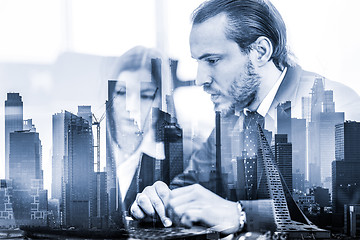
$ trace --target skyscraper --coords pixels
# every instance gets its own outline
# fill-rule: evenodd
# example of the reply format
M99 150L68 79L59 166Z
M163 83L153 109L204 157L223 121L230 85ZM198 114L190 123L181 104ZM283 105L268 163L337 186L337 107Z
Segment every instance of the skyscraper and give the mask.
M176 122L176 118L172 118L172 116L168 113L164 112L157 108L153 108L153 115L156 115L157 122L155 123L156 129L155 137L157 142L164 142L165 159L160 165L155 163L154 176L157 180L161 180L168 184L169 184L174 177L179 174L183 172L183 135L182 130ZM156 176L159 169L160 171L160 179ZM151 184L149 181L147 185Z
M303 119L292 118L291 120L292 126L292 163L293 174L294 173L298 170L299 175L300 174L305 175L306 171L306 149L307 151L306 144L306 121L307 120Z
M165 156L168 160L169 164L168 177L167 175L165 179L169 179L169 182L178 175L183 172L183 140L182 129L177 124L173 123L166 126L165 127L164 136Z
M258 192L258 198L273 199L273 211L276 227L276 231L279 231L287 233L290 239L300 239L307 235L307 232L311 232L312 237L318 239L329 239L330 235L328 231L320 229L311 223L301 211L292 197L288 188L287 188L283 177L279 170L264 133L260 125L258 127L258 172L262 181L257 183L259 187ZM251 221L250 219L249 224L250 226Z
M96 188L92 186L94 174L93 165L94 161L91 126L88 121L69 112L66 111L53 115L53 170L52 193L52 197L60 200L60 209L62 220L62 224L66 226L74 226L86 228L90 226L90 220L93 207L91 203L92 191Z
M34 127L31 120L27 120L28 126L24 127L29 128L31 124L31 130L17 131L10 133L10 144L9 167L9 176L13 183L12 201L15 220L17 225L33 225L38 226L47 224L47 190L44 190L43 185L42 160L42 148L39 136Z
M320 170L321 176L321 180L322 186L326 188L331 189L331 164L335 159L335 125L344 122L344 112L331 112L327 111L320 114L319 131L320 134L319 139L320 164L321 168ZM325 101L324 104L328 104Z
M333 219L333 225L338 226L343 226L344 218L344 204L360 204L360 177L359 173L360 165L360 123L358 122L347 121L336 125L335 136L335 143L336 141L335 152L336 160L332 162L332 202L334 218Z
M39 133L35 132L31 132L28 130L26 131L17 131L10 133L10 144L9 167L9 178L13 180L13 185L14 189L25 189L29 190L31 187L31 179L43 179L41 165L42 167L42 155L41 142L39 138Z
M322 104L324 97L324 82L323 84L324 79L322 77L318 77L314 79L314 83L311 92L310 115L311 113L310 121L308 125L308 154L309 166L309 180L311 185L320 186L321 182L320 165L321 167L320 158L320 153L319 149L320 143L320 127L319 127L321 108L322 110Z
M287 101L284 103L279 103L276 109L277 109L277 133L280 134L287 134L288 138L287 136L289 142L292 142L291 131L291 101Z
M344 121L344 112L335 112L335 103L333 100L333 90L325 90L324 85L323 78L320 77L315 79L311 95L311 121L309 124L309 163L313 166L310 170L310 183L317 186L322 185L327 188L331 189L331 163L335 158L335 125Z
M93 165L94 161L93 156L92 135L91 128L86 120L73 114L70 114L70 118L65 127L66 131L66 135L62 142L65 146L62 182L62 191L61 206L60 210L63 215L63 224L66 226L73 226L85 228L90 226L91 211L88 210L94 206L91 206L91 195L93 172Z
M61 198L62 169L63 163L65 159L66 154L65 150L66 146L65 143L65 139L67 136L67 130L66 126L67 126L69 122L72 114L66 111L65 112L57 113L52 116L52 138L53 142L52 161L52 198L60 200Z
M111 107L113 103L112 95L114 91L116 85L116 81L110 80L108 82L108 99L106 102L106 139L106 163L107 183L107 187L109 210L110 213L115 211L117 209L116 188L116 168L113 150L112 146L111 133L115 134L113 133L117 130L112 126L109 121L111 114L110 112L112 108Z
M336 160L342 160L348 162L360 162L360 122L352 121L347 121L336 125L335 132L335 156Z
M286 102L278 104L277 109L277 134L286 134L288 143L292 143L292 171L294 172L298 169L300 173L305 174L306 168L306 120L304 119L291 118L291 101L286 101ZM304 108L306 102L306 98L302 98ZM281 142L281 144L286 143L286 142ZM283 137L278 136L279 139ZM303 109L303 113L305 110Z
M20 93L7 93L7 99L5 102L5 178L9 178L9 164L10 142L10 133L15 131L19 131L23 130L23 106L22 97L18 94Z
M273 147L273 152L275 159L276 162L280 172L291 194L293 190L292 177L292 144L288 142L286 134L275 134L275 144Z

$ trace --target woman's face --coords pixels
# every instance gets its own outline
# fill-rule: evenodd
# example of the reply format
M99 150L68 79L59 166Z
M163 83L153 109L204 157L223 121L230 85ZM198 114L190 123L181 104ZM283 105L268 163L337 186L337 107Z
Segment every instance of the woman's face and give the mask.
M131 135L135 135L139 136L148 131L151 118L151 111L152 107L159 107L159 98L157 92L158 92L157 87L151 80L151 73L145 69L140 69L135 71L122 71L118 77L113 96L113 110L117 141L119 141L126 136L131 138Z

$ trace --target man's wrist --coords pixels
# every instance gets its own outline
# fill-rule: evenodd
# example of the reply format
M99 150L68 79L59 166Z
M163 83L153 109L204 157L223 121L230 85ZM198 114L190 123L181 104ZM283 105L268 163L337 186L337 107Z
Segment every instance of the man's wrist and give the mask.
M239 226L237 232L241 232L246 230L246 215L245 210L243 206L239 200L237 203L238 216Z

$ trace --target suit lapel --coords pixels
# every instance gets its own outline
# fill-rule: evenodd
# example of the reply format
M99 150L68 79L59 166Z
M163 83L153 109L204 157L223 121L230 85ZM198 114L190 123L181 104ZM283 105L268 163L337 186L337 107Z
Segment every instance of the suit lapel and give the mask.
M295 104L294 100L297 99L298 92L301 75L302 70L300 66L293 67L288 67L287 71L282 82L279 87L279 88L271 105L268 112L265 117L265 127L266 129L274 132L276 129L276 108L279 104L287 101L291 101L293 106L294 102Z

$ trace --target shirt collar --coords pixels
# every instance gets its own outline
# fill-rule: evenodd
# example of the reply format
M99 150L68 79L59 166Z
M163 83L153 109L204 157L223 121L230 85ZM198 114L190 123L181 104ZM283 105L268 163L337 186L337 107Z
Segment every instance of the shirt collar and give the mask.
M285 68L282 72L279 78L276 82L272 88L260 104L258 108L257 109L257 114L258 112L261 116L265 117L269 110L275 98L277 92L284 78L287 71L287 68Z

